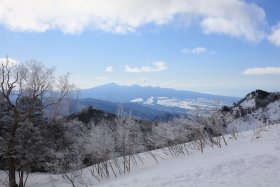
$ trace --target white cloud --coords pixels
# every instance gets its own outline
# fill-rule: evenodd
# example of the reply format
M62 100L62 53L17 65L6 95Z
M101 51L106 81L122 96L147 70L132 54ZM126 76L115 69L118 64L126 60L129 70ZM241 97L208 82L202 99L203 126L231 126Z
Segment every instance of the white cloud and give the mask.
M278 24L273 30L270 36L268 36L268 40L273 44L279 47L280 47L280 24Z
M52 29L57 29L67 33L78 33L88 29L95 29L104 31L125 34L123 33L132 32L144 25L148 24L161 25L168 24L175 21L179 17L183 19L186 24L191 24L194 20L198 21L205 33L222 33L236 37L240 37L252 41L262 39L265 22L265 13L263 9L254 4L241 0L170 0L166 1L160 0L81 0L46 0L42 1L34 0L1 0L0 7L0 24L12 30L19 31L28 31L43 32Z
M280 75L280 67L264 67L262 68L249 68L244 71L243 74L248 75L278 75L276 74Z
M8 62L10 65L14 65L20 63L18 61L14 59L8 58ZM4 64L4 66L7 62L7 58L0 58L0 64Z
M188 53L195 54L199 54L203 53L207 51L207 49L203 47L196 47L198 48L188 49L190 48L185 48L181 50L181 53Z
M146 72L144 73L153 72L158 72L163 71L167 69L165 63L166 62L160 61L156 62L153 62L153 66L149 66L135 67L131 67L128 65L125 66L125 70L123 71L130 73L137 73Z
M113 72L114 70L112 66L107 66L105 69L106 72Z
M196 54L200 54L206 52L206 48L200 47L194 49L193 48L192 53Z
M107 80L107 77L101 76L100 77L96 77L97 80L103 81Z

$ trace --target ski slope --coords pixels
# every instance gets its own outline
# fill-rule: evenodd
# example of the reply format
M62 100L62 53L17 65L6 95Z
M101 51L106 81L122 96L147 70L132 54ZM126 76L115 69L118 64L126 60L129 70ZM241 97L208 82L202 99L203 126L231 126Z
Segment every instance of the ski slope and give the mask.
M187 186L196 187L217 187L221 186L244 187L253 187L257 186L272 187L280 186L280 124L258 129L239 133L236 141L230 134L226 138L228 145L221 148L206 148L203 153L194 150L191 155L172 156L163 154L164 149L154 151L154 153L165 158L159 159L157 164L151 157L144 156L144 163L132 168L131 173L117 177L114 177L98 182L92 178L86 169L83 173L84 179L88 181L88 186L105 187L170 187L168 186L177 187ZM64 187L72 185L66 183L62 178L56 176L56 180L50 182L50 176L46 174L34 174L29 177L27 187L44 187L51 186Z

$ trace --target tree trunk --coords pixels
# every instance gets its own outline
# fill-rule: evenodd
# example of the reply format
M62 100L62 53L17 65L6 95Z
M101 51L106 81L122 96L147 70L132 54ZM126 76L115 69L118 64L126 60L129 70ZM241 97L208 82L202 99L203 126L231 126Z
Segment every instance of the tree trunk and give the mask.
M13 152L15 145L15 136L16 130L18 123L19 115L17 111L15 111L14 121L11 128L10 135L9 146L8 151L9 155L10 155L8 160L9 174L9 187L18 187L17 183L16 182L16 163L14 158L13 157Z
M11 157L8 159L9 163L9 187L18 187L17 183L16 182L16 172L15 161L13 157Z
M19 187L24 187L23 179L24 173L23 171L19 171L20 175L19 173Z

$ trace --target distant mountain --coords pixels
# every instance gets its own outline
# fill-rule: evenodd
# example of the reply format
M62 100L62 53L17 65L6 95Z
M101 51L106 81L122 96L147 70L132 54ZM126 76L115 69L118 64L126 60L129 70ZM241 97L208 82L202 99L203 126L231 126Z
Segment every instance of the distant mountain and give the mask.
M105 112L116 114L117 114L120 109L125 113L141 119L150 120L155 120L157 119L166 120L173 117L177 114L175 113L167 112L155 109L135 103L116 103L108 101L101 100L97 99L88 98L84 99L80 99L79 102L80 108L85 108L91 106L96 109L101 110Z
M134 99L141 98L145 100L151 97L162 97L192 99L202 98L213 99L219 99L227 104L231 104L239 98L235 97L230 97L226 96L216 95L202 93L190 91L171 89L173 88L165 88L148 86L144 87L139 85L123 86L119 85L115 83L111 83L99 86L89 89L85 89L81 90L81 98L92 98L110 101L123 103L124 102L129 102Z
M129 109L141 105L146 107L145 110L148 107L157 111L163 111L169 113L184 113L189 112L193 110L198 109L206 111L213 109L215 107L223 105L231 105L235 102L241 98L207 94L190 91L179 90L168 88L154 87L150 86L144 87L138 85L124 86L119 85L114 83L110 83L89 89L84 89L80 91L80 98L84 99L87 98L91 98L108 101L115 103L126 103L127 106L129 102L130 104Z

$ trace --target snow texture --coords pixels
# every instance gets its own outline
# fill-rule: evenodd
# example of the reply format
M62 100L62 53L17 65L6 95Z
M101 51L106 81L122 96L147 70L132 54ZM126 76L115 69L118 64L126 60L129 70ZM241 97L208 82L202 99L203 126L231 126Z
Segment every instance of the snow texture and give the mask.
M137 98L132 100L129 102L140 103L138 102L143 102L144 101L143 98Z
M144 102L143 103L143 104L152 105L154 101L154 97L152 97L154 96L150 97Z
M228 130L230 133L230 129L234 128L235 130L239 132L246 131L261 127L265 125L271 124L280 123L280 100L276 100L276 101L269 104L264 108L260 108L256 110L251 113L247 114L243 117L241 117L235 120L231 123L226 126L228 126ZM243 101L246 103L245 107L251 107L253 102L252 103L252 99L247 102Z
M267 107L267 113L271 120L275 121L280 120L280 100L276 101L272 103L270 103Z
M255 99L250 99L243 101L240 105L241 107L245 109L248 108L254 108L255 106Z
M177 107L185 109L194 110L195 108L190 105L190 102L176 99L160 99L158 98L157 104L169 107Z
M205 110L209 110L214 108L218 106L222 106L222 103L218 103L217 100L211 99L202 98L192 99L187 99L168 97L154 97L152 96L145 100L141 98L136 98L130 101L131 102L137 103L141 103L145 105L155 105L155 104L164 106L169 107L174 107L189 110L195 110L199 108L200 109Z
M100 184L99 187L106 187L129 186L137 187L148 186L152 187L159 186L166 187L171 186L175 187L184 186L197 186L201 187L218 186L246 187L265 186L275 187L279 186L280 180L280 160L279 156L280 152L280 147L279 143L280 137L280 128L278 124L277 126L271 126L257 136L255 132L252 131L241 133L236 141L227 137L229 145L220 149L208 149L205 153L201 154L197 152L190 156L180 156L171 158L167 160L161 161L161 163L155 166L149 166L127 176L123 176Z

